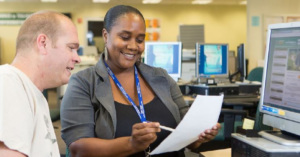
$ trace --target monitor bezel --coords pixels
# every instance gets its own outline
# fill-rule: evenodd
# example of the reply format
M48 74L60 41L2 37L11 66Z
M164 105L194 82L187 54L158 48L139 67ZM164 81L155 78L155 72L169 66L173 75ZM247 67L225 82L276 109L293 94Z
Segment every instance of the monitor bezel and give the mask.
M290 122L294 124L297 123L300 125L300 112L297 112L293 110L284 108L282 107L275 107L270 105L266 105L264 101L266 84L267 73L268 67L270 48L271 34L272 30L288 28L295 28L299 27L300 30L300 22L293 22L291 23L286 23L272 24L268 26L267 41L266 45L265 62L264 67L262 84L260 101L259 104L259 111L264 115L262 116L267 116L268 120L263 120L263 124L270 126L289 132L300 136L300 133L297 132L297 130L294 130L287 125L283 126L280 122L274 123L269 120L269 119L273 117L275 119L279 120L283 122ZM279 114L273 113L269 111L264 110L269 107L271 107L271 108L280 110L280 112L284 112L284 114Z
M179 67L178 69L178 73L174 74L167 73L171 76L171 77L175 79L175 80L181 77L182 69L182 42L176 42L164 41L161 41L157 42L145 42L145 47L143 55L144 53L144 63L148 65L147 62L147 54L145 53L149 53L147 51L149 46L152 45L167 45L165 44L174 45L178 45L179 47L179 61L177 66Z

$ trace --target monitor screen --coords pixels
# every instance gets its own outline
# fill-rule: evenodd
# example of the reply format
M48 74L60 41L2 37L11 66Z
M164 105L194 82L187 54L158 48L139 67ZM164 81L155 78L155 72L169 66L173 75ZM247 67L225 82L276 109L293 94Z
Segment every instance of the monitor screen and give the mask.
M181 42L146 42L145 45L144 59L144 63L149 65L151 66L158 67L162 68L166 70L170 76L176 80L181 77L181 64L182 46Z
M196 77L228 77L228 44L216 44L200 43L196 43Z
M260 110L263 114L263 123L265 124L296 135L300 135L300 72L300 23L287 23L283 24L277 24L269 25L267 42L264 73L263 79L262 94L260 104Z

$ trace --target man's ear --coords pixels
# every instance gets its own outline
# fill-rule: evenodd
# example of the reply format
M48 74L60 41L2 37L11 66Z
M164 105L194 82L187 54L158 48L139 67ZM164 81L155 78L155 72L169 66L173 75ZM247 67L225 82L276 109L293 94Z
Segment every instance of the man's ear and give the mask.
M39 52L46 54L47 53L46 48L46 47L50 45L47 44L51 44L49 42L49 38L44 34L39 34L36 39L37 49L38 47Z

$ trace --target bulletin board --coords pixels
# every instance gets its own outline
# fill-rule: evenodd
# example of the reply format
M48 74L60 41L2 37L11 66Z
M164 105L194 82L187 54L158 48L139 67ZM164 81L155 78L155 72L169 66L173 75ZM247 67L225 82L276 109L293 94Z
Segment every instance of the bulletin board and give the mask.
M146 30L146 35L145 40L148 41L159 41L160 39L160 20L156 18L147 18L146 20L145 18Z
M26 18L30 16L33 13L18 13L14 12L12 13L0 13L0 25L20 25L24 22Z

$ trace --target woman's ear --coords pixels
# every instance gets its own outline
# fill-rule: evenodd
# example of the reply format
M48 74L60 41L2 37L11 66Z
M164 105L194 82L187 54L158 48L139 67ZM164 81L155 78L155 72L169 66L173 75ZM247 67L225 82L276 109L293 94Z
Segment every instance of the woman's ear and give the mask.
M39 52L46 53L47 53L46 48L47 47L49 43L48 41L49 41L48 37L44 34L39 34L36 39L36 44L39 51Z
M108 32L107 31L104 27L102 31L102 36L104 40L104 43L107 43Z

